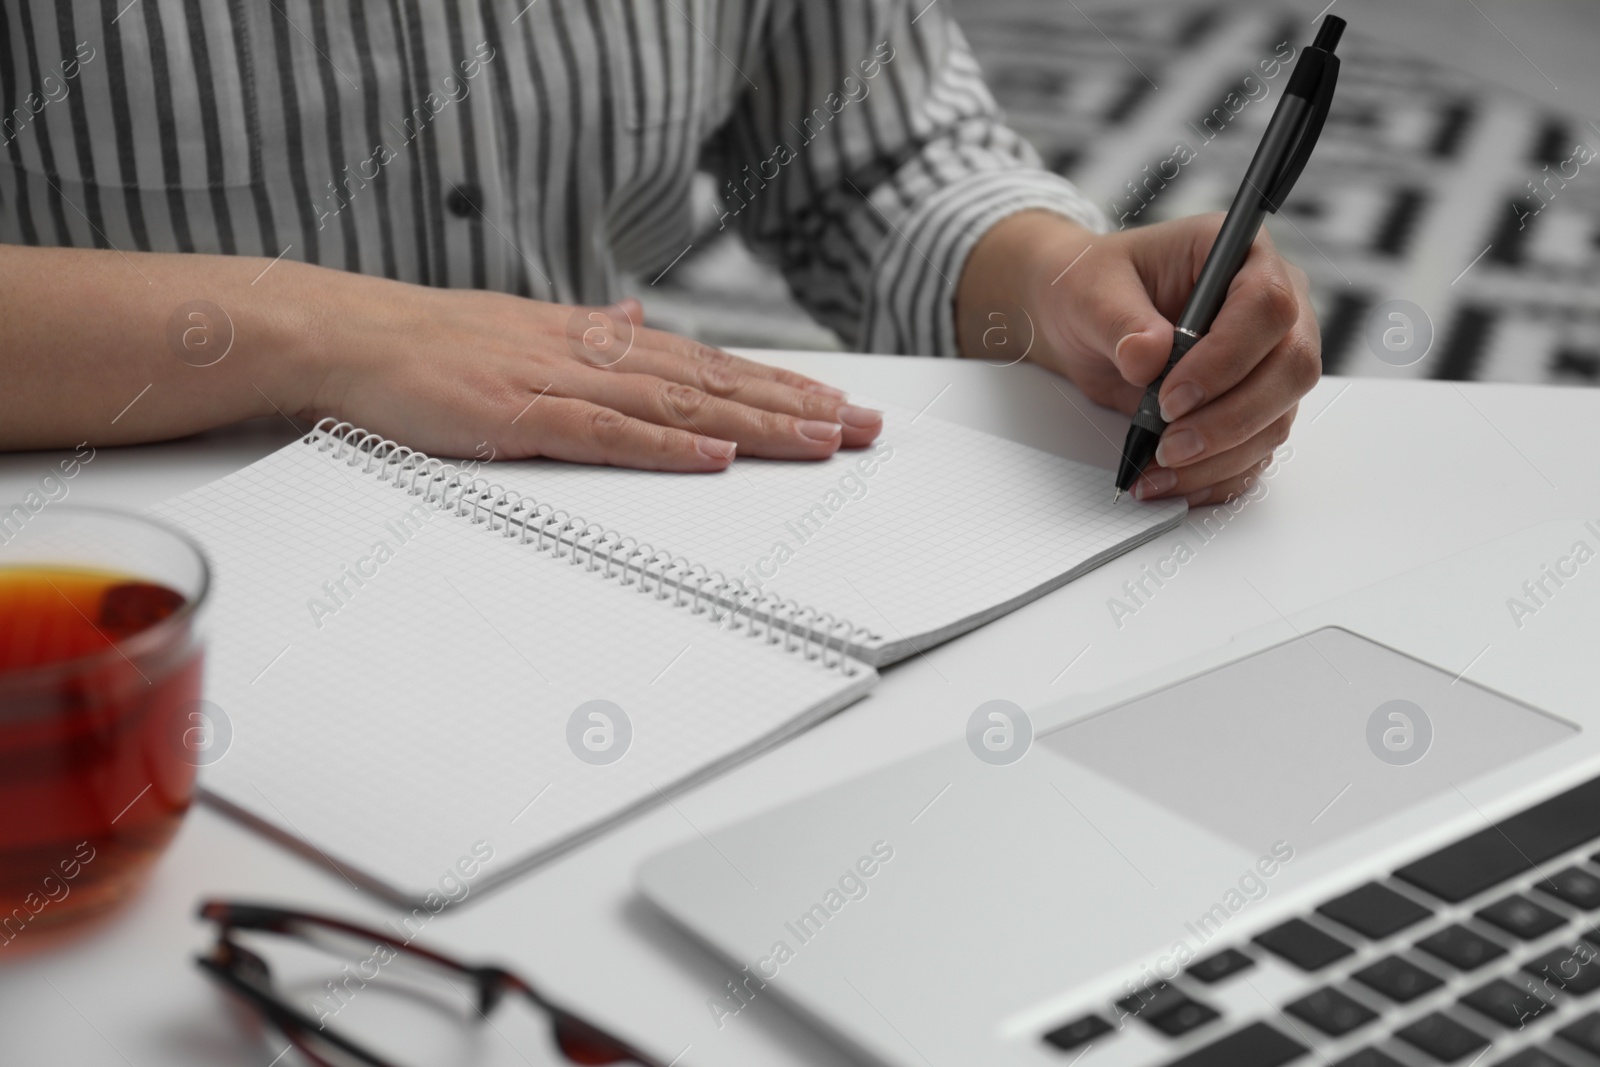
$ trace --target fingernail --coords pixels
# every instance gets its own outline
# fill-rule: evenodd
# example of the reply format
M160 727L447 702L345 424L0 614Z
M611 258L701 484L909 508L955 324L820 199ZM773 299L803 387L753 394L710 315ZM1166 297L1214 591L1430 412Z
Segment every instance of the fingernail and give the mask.
M1175 421L1196 408L1204 398L1201 388L1193 383L1183 383L1173 389L1161 403L1160 411L1162 419L1169 423Z
M820 383L813 382L804 386L804 391L820 394L840 399L844 399L847 395L844 391L834 387Z
M1185 498L1187 504L1191 507L1199 505L1204 503L1211 499L1212 493L1212 489L1206 488L1187 494Z
M802 420L797 423L797 431L804 437L816 442L827 442L832 440L841 433L841 424L814 420Z
M1151 498L1170 491L1175 487L1178 479L1176 472L1163 468L1157 468L1144 474L1135 485L1135 497L1142 500Z
M1203 449L1203 442L1199 434L1194 430L1185 428L1174 432L1169 432L1163 436L1157 448L1156 459L1163 466L1174 466L1197 456Z
M719 460L730 460L734 458L737 446L735 442L701 436L696 438L696 447L700 453L708 458Z
M880 411L852 405L844 405L839 408L837 415L841 423L847 426L860 429L867 428L877 425L882 422L882 415Z

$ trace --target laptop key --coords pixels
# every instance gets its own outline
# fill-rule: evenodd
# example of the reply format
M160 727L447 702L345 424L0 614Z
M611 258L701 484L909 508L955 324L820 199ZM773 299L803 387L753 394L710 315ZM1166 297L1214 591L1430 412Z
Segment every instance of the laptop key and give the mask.
M1595 838L1600 837L1600 776L1394 871L1398 878L1450 903L1458 903Z
M1497 979L1461 997L1461 1002L1507 1029L1520 1030L1529 1022L1553 1008L1552 1004L1531 992L1503 979Z
M1437 1060L1444 1063L1454 1063L1488 1046L1490 1042L1479 1033L1438 1012L1434 1012L1397 1031L1395 1036Z
M1431 916L1430 910L1391 889L1374 882L1360 887L1317 908L1317 912L1340 923L1373 940L1382 940Z
M1255 942L1302 970L1315 971L1351 954L1353 950L1349 945L1325 933L1301 919L1293 919L1257 936Z
M1113 1026L1098 1014L1089 1014L1043 1035L1043 1040L1061 1051L1068 1051L1086 1044L1098 1037L1113 1030Z
M1194 1001L1167 982L1159 981L1117 1001L1115 1006L1126 1015L1136 1017L1171 1037L1178 1037L1219 1017L1218 1013L1209 1007Z
M1560 915L1519 894L1513 894L1475 912L1477 917L1525 941L1534 940L1564 925L1567 920Z
M1451 925L1417 942L1415 947L1462 971L1471 971L1504 954L1506 950L1496 943L1460 925Z
M1285 1006L1285 1011L1331 1037L1340 1037L1376 1019L1376 1013L1336 989L1330 987L1318 990Z
M1365 1048L1338 1062L1334 1067L1405 1067L1401 1063L1385 1053L1375 1048Z
M1442 980L1426 970L1399 956L1389 956L1353 973L1352 978L1397 1003L1408 1003L1442 985Z
M1152 985L1144 987L1115 1002L1117 1008L1128 1016L1152 1016L1161 1014L1189 998L1165 981L1158 981Z
M1195 1001L1186 999L1181 1003L1169 1008L1158 1015L1141 1014L1140 1018L1167 1036L1175 1039L1221 1017L1214 1009Z
M1533 888L1556 897L1581 910L1588 911L1600 910L1600 877L1576 867L1569 867L1537 883Z
M1542 1048L1527 1048L1507 1059L1499 1061L1493 1067L1571 1067L1566 1061L1561 1060Z
M1165 1067L1280 1067L1306 1054L1308 1049L1268 1024L1258 1022L1169 1063Z
M1237 949L1227 948L1190 966L1185 973L1191 977L1206 984L1212 984L1254 966L1255 961Z
M1575 996L1581 996L1600 988L1600 951L1585 943L1560 947L1525 963L1522 970L1555 989L1563 990Z
M1574 1023L1557 1031L1557 1035L1581 1049L1593 1055L1600 1056L1600 1011L1584 1016Z

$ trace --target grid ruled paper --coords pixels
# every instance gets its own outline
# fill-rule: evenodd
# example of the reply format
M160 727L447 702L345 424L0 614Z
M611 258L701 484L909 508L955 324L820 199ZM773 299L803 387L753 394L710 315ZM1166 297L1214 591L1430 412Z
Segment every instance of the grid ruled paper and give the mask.
M740 458L725 472L693 476L577 466L541 460L492 463L481 470L480 477L801 604L847 618L877 635L858 655L880 666L962 632L1047 591L1181 521L1186 510L1182 500L1145 505L1127 496L1113 506L1111 473L928 416L882 404L886 425L875 450L842 451L824 462L803 463Z
M223 803L284 833L395 896L419 900L482 842L495 853L478 880L485 885L542 860L683 784L810 723L857 698L875 678L865 666L850 677L698 616L460 518L417 505L420 499L298 442L239 472L151 509L194 534L209 554L215 572L204 698L214 706L213 739L232 733L224 756L202 769L201 784ZM575 709L591 700L610 700L628 716L633 738L621 760L600 767L580 760L568 743L568 721Z

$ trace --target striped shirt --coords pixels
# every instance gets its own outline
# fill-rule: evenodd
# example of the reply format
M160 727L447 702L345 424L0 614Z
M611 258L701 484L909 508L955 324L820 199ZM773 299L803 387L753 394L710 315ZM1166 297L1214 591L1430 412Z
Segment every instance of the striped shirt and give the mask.
M855 350L954 355L953 285L973 244L998 219L1025 208L1046 208L1101 229L1105 219L1070 183L1043 170L1029 144L1004 125L961 32L933 0L409 0L0 0L0 243L284 257L429 285L487 288L554 302L600 304L620 298L629 277L653 277L691 243L695 173L709 171L719 192L714 216L781 269L800 302Z

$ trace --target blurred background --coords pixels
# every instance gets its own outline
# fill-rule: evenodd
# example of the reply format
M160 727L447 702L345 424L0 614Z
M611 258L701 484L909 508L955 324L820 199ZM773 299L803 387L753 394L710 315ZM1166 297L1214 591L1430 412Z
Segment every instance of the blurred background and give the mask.
M1136 225L1228 206L1288 76L1264 78L1261 64L1309 42L1325 9L1347 20L1338 93L1316 154L1281 215L1268 220L1277 246L1309 273L1323 333L1325 371L1339 375L1600 385L1600 63L1600 5L1591 0L1344 0L1276 4L1177 0L935 0L954 12L1011 124L1033 142L1048 167L1076 182L1113 220ZM708 182L703 224L690 252L657 286L640 285L651 323L724 345L836 350L840 342L792 303L778 274L753 260L730 230L717 232ZM1413 330L1432 333L1397 357L1380 342L1398 306Z

